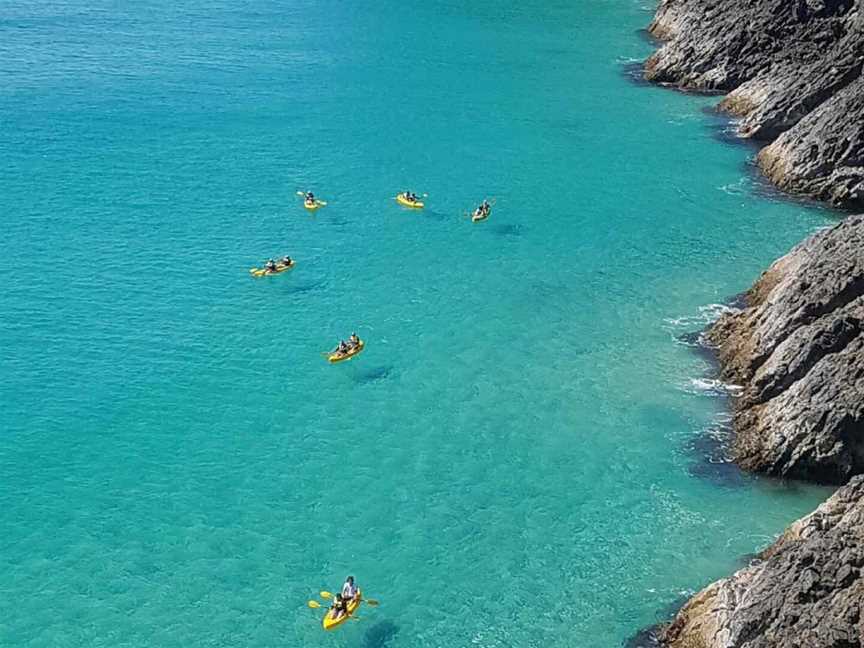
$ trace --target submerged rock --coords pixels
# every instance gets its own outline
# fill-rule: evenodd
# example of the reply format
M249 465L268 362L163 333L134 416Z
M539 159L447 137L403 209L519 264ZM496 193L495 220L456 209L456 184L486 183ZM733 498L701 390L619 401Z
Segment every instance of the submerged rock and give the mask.
M744 3L737 0L662 0L649 30L666 43L645 62L646 79L687 90L728 93L719 107L740 117L739 135L767 142L778 140L761 152L758 162L769 178L785 190L848 207L864 206L864 11L859 0L760 0Z
M741 394L734 402L732 456L743 468L781 477L799 478L826 483L844 483L853 475L864 472L864 216L855 216L804 241L774 264L762 275L746 296L747 307L743 311L722 316L706 336L717 348L723 379L741 386Z
M713 583L694 596L659 634L661 644L673 648L767 648L822 647L847 648L860 647L864 641L864 580L861 572L864 565L864 477L859 476L838 491L814 512L792 524L776 542L760 554L757 561L728 578Z

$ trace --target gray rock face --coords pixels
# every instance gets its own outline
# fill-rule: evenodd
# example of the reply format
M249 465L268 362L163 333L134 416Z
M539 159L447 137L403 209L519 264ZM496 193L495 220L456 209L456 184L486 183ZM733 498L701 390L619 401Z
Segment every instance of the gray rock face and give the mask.
M805 117L793 128L785 132L774 142L759 152L758 161L761 168L778 186L790 192L807 195L841 206L864 205L864 77L860 77Z
M708 92L729 92L719 107L743 118L739 125L740 136L766 141L778 140L759 155L759 164L773 181L785 190L818 198L839 206L855 207L864 205L864 13L860 0L757 0L749 3L736 0L662 0L649 31L667 42L645 62L646 79L684 89Z
M856 648L864 644L864 584L864 477L856 477L814 512L791 525L779 540L763 552L755 564L709 586L692 598L660 633L661 642L670 648Z
M700 591L660 633L660 642L669 648L861 648L864 643L864 354L864 216L856 216L809 238L773 264L747 293L745 310L725 315L708 331L707 339L716 347L724 380L742 386L734 405L733 458L744 468L777 476L840 484L850 482L812 514L795 523L749 567ZM650 31L666 43L645 63L646 79L686 90L728 93L719 106L740 118L739 135L767 143L756 160L766 175L782 189L850 208L864 205L864 0L661 0Z
M777 476L840 484L864 470L864 216L854 216L829 230L815 234L772 265L747 294L748 307L739 313L724 315L709 331L707 339L716 346L724 380L740 385L744 389L734 403L735 436L732 449L735 460L744 468Z

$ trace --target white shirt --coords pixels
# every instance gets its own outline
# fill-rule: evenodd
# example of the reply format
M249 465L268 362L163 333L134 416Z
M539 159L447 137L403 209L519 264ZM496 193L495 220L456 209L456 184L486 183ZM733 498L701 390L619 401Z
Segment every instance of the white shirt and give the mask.
M342 589L341 594L344 599L349 600L354 598L356 594L357 589L355 585L353 585L346 581Z

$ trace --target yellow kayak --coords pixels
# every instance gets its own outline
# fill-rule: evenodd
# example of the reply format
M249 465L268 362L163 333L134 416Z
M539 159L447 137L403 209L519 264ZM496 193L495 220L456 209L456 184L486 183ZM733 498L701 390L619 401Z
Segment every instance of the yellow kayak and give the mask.
M472 222L479 222L484 220L488 218L491 212L491 209L485 212L481 212L476 210L475 211L472 216Z
M403 193L396 196L397 202L404 206L412 208L423 208L424 204L421 200L411 201L406 198Z
M255 277L259 277L277 274L281 273L292 268L296 265L296 261L292 259L290 265L278 264L276 270L269 270L265 268L256 268L250 269L250 274Z
M322 624L324 630L331 630L342 624L349 619L360 606L362 602L362 596L358 591L358 596L347 604L347 613L335 619L332 618L332 612L330 609L325 615Z
M304 207L308 210L313 211L327 204L326 203L317 199L313 201L308 201L304 200Z
M342 353L338 352L334 352L328 355L328 361L331 363L336 363L349 360L359 354L363 350L365 345L364 341L360 340L358 344L346 352Z

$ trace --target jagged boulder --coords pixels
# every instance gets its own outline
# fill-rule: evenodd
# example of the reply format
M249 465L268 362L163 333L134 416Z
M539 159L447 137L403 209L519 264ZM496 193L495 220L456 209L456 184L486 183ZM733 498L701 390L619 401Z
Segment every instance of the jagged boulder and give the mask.
M761 150L758 156L758 163L768 177L780 187L790 192L808 195L835 205L851 207L864 205L864 76L860 78L823 103L770 145Z
M857 0L761 0L757 2L741 2L737 0L662 0L649 29L652 34L667 42L647 60L645 67L647 80L670 84L686 89L704 91L729 91L781 63L803 66L825 60L826 51L834 48L857 23L852 17L857 13Z
M864 472L864 216L855 216L809 238L771 266L745 296L748 306L741 312L724 315L708 332L707 339L716 346L723 378L744 388L734 403L734 425L733 456L742 467L776 476L806 479L826 483L845 483L851 476Z

